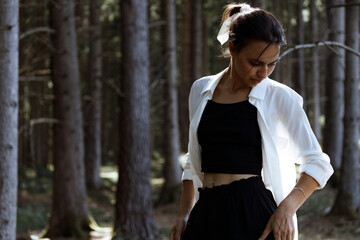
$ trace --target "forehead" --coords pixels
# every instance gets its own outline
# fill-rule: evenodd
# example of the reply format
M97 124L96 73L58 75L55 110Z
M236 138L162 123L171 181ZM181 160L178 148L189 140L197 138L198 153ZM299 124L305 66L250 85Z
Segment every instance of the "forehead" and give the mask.
M273 61L277 60L278 57L280 52L280 48L278 44L273 44L269 45L269 43L262 41L251 41L248 45L241 50L240 49L240 54L241 54L248 58L258 60L264 62Z

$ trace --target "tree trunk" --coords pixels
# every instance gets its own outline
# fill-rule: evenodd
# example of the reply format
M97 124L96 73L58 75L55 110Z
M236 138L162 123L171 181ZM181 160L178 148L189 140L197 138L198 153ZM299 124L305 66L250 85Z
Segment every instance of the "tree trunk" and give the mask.
M327 61L326 82L326 96L327 100L326 105L324 135L324 150L329 156L333 167L335 171L334 182L336 183L339 177L338 175L341 165L341 158L343 146L343 141L344 127L343 123L344 111L344 96L345 66L345 50L340 48L335 48L337 54L332 51L328 51ZM342 4L346 1L343 0L332 0L328 2L327 8L328 10L327 17L329 32L329 41L335 41L343 44L345 40L345 8L329 8L333 5Z
M202 69L201 73L205 75L209 75L211 74L210 65L210 58L209 60L210 54L210 49L208 45L209 44L202 44ZM202 43L207 43L209 36L208 31L209 29L208 22L207 18L205 14L202 14L202 22L201 20L202 28ZM203 0L203 4L206 4L206 1L208 0Z
M36 171L37 176L41 176L49 174L50 172L47 167L49 162L49 152L52 152L50 148L49 141L49 129L50 124L46 123L33 125L34 147L35 151ZM50 118L49 113L50 105L52 105L52 101L48 101L46 97L48 89L47 84L49 83L46 81L39 81L31 84L31 88L33 92L37 94L37 98L36 105L31 105L31 113L35 110L37 114L35 118ZM36 37L40 40L32 44L34 50L33 51L37 53L41 56L40 59L39 64L35 65L37 70L43 71L44 69L48 69L48 63L50 56L48 49L44 47L44 42L49 43L50 39L50 35L45 33L38 33ZM36 14L36 16L41 16L38 21L36 21L33 27L39 27L48 26L49 23L47 17L47 7L48 7L46 2L43 2L37 6L35 11L31 14ZM48 76L40 73L35 75L44 76ZM29 59L31 62L31 57Z
M267 7L270 9L272 9L272 13L278 18L280 22L284 22L285 23L282 18L281 4L279 0L273 0L271 6ZM282 76L281 78L283 72L283 68L279 67L276 67L271 75L271 78L277 80L275 81L283 82ZM282 1L282 4L286 3L286 1Z
M0 94L1 103L0 106L0 159L0 239L12 240L16 240L17 185L17 181L18 133L18 56L19 22L19 4L18 0L1 0L0 5Z
M202 62L203 56L202 51L203 47L202 36L202 0L187 0L184 8L188 10L184 11L183 32L183 38L182 47L183 51L181 59L183 68L181 72L181 88L179 89L180 93L180 105L179 109L180 115L181 143L181 150L185 152L187 151L189 121L188 102L188 98L191 86L194 81L201 77L203 68L202 67Z
M164 123L165 127L164 132L164 156L165 160L164 171L164 176L165 180L160 197L157 202L157 205L161 205L173 202L178 199L179 188L181 185L181 169L179 163L179 156L180 152L179 145L178 105L177 92L177 80L176 71L177 67L176 60L176 11L175 0L165 0L166 29L165 33L166 45L166 59L167 66L165 86L165 100L167 103L165 106L165 119Z
M118 38L119 26L120 19L119 17L112 19L104 18L102 24L112 31L102 31L102 39L105 40L107 44L103 44L102 49L102 72L103 86L102 90L103 94L102 103L102 163L108 162L112 164L118 162L119 134L119 123L120 103L118 99L120 90L120 82L121 80L119 68L119 58L113 53L120 52L121 47L118 41L114 40Z
M293 87L294 83L292 80L293 72L293 58L291 58L289 57L286 62L285 64L285 68L283 70L283 80L282 82L290 87ZM291 24L292 14L291 16L292 8L291 0L287 0L286 3L287 16L286 17L287 27L286 25L287 33L287 44L290 45L294 42L292 42L293 28Z
M340 181L340 185L339 188L333 209L333 213L357 220L359 216L359 209L360 205L359 198L359 149L358 145L359 135L359 91L358 86L360 78L359 67L359 58L353 54L346 52L345 89L345 105L344 128L344 135L342 161ZM358 52L359 46L359 7L357 6L346 7L346 25L345 29L346 33L346 37L345 44ZM345 3L354 3L353 0L349 0ZM360 3L359 0L354 2Z
M179 99L179 113L180 135L180 148L183 153L187 151L189 135L188 136L189 124L188 99L190 89L191 75L191 63L189 60L191 57L191 33L190 29L191 23L191 13L192 9L190 4L190 0L184 0L183 3L182 22L181 20L182 25L181 50L181 59L180 84L182 87L178 89Z
M203 47L202 36L202 0L190 0L191 11L191 25L190 30L191 42L190 59L187 60L190 61L191 76L189 86L191 86L193 82L202 76L202 51Z
M90 0L90 32L89 43L90 47L88 76L89 100L86 105L85 110L86 117L85 136L85 156L86 178L87 186L91 189L98 189L101 185L100 171L102 155L101 154L101 140L102 134L101 130L102 114L102 59L101 32L100 13L102 0Z
M119 177L116 196L117 198L116 204L115 229L116 239L147 240L154 240L154 223L153 219L150 181L150 115L149 82L149 49L148 42L149 38L148 23L148 0L128 0L126 1L121 1L121 14L122 18L121 25L122 47L122 68L123 88L125 96L122 100L121 115L120 149L119 168Z
M55 97L54 106L54 116L60 122L54 126L54 185L52 211L49 227L46 237L67 236L83 237L85 230L89 230L89 222L85 180L84 157L84 146L79 79L79 74L74 13L73 0L55 0L50 2L50 7L51 27L56 31L52 36L52 42L54 50L52 57L52 77L54 84L54 93Z
M299 49L295 55L296 56L295 73L295 82L294 86L296 91L303 97L304 101L304 106L306 107L305 101L306 99L305 76L304 78L305 71L304 62L304 51L303 49ZM298 0L297 3L297 10L296 8L297 15L297 19L296 34L297 32L296 40L296 44L300 44L304 43L304 24L302 15L303 5L303 1L305 0Z
M258 7L263 9L265 6L265 2L264 4L265 0L251 0L251 6L256 7Z
M312 63L311 67L312 71L312 76L310 82L310 87L309 91L311 95L312 102L311 107L312 113L311 124L314 132L319 142L322 142L322 138L320 120L321 111L320 94L320 79L319 56L319 52L317 47L312 50ZM318 36L318 30L319 32L318 23L318 11L316 6L315 1L310 1L311 21L312 42L315 42L319 41Z
M33 82L30 88L32 92L36 93L36 96L31 96L29 100L30 100L30 107L31 105L30 114L30 122L28 131L29 133L29 138L30 152L31 162L33 162L37 176L41 176L41 174L46 172L46 165L43 165L44 160L47 156L43 156L44 152L44 149L48 149L47 144L47 125L43 124L35 125L31 124L31 120L39 119L40 118L45 117L46 110L45 107L45 101L43 100L44 94L45 86L44 82ZM38 47L37 45L33 47Z

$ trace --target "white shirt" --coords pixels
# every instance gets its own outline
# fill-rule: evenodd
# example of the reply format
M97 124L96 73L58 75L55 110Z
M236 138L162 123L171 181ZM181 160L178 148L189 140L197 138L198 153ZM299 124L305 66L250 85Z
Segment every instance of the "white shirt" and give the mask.
M296 182L296 172L295 163L300 164L300 173L306 173L315 179L319 184L319 188L323 188L333 172L328 155L322 152L321 148L311 128L306 115L302 107L303 102L302 97L293 90L287 86L267 78L252 89L248 96L249 102L257 108L257 117L262 139L262 147L263 165L262 176L265 186L273 193L275 201L279 205L282 200L290 193ZM216 87L226 70L226 69L216 75L204 77L194 82L191 89L189 99L189 113L190 119L188 152L183 163L183 170L182 180L193 180L197 200L198 194L197 188L202 187L203 174L201 171L201 149L197 137L197 129L203 112L208 100L211 100ZM296 224L296 216L294 218Z

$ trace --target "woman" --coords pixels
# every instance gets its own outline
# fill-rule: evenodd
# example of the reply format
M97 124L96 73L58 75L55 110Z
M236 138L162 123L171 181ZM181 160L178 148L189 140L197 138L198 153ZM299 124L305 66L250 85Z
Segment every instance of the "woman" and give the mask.
M209 239L223 240L240 239L273 239L280 240L297 239L297 226L295 212L312 193L315 189L324 187L333 172L328 156L323 153L312 131L302 107L302 98L290 88L267 78L274 69L282 46L286 43L282 27L273 15L261 9L253 8L246 4L229 4L225 8L218 39L222 44L228 41L228 52L230 56L230 66L217 75L204 77L196 81L192 86L189 99L190 124L189 141L189 150L183 169L183 188L177 220L171 231L170 240ZM295 163L300 163L300 177L296 183Z

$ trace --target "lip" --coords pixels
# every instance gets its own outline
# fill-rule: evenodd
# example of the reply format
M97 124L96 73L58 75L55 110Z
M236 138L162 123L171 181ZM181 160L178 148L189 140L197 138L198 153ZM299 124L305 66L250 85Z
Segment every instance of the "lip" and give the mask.
M259 84L262 80L255 79L251 78L250 80L256 84Z

